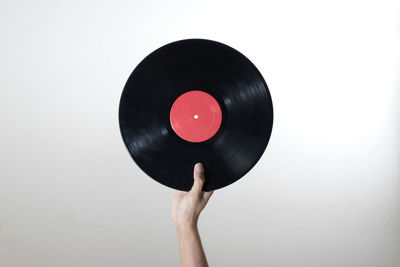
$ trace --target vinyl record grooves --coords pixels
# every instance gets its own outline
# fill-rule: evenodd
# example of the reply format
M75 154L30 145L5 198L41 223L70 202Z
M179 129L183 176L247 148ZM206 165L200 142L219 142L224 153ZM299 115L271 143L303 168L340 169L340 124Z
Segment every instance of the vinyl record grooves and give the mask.
M175 189L189 191L193 183L193 167L196 162L202 162L205 167L206 182L203 189L207 191L221 188L235 182L247 173L257 162L263 153L269 141L273 122L273 110L271 98L267 85L257 68L242 54L229 46L213 41L201 39L189 39L170 43L156 50L146 57L135 69L127 81L120 100L119 115L120 130L125 144L133 159L144 172L159 183Z

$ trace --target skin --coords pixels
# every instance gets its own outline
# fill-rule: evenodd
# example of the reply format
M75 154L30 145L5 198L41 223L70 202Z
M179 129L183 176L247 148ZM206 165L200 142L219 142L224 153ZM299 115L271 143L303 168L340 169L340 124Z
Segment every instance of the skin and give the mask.
M206 256L202 245L197 225L198 219L201 212L204 208L214 191L207 192L201 191L205 181L204 172L204 168L201 163L197 163L194 168L194 184L189 192L177 191L173 200L171 211L171 215L174 222L178 238L181 267L208 267Z

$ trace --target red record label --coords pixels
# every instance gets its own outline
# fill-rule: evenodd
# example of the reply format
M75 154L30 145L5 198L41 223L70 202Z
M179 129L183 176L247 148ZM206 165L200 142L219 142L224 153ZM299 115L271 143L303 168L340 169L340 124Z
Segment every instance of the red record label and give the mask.
M192 142L202 142L207 140L214 136L219 129L222 121L222 114L220 106L214 97L207 93L202 91L195 90L187 92L178 97L173 104L170 111L170 122L173 129L178 136L187 141Z

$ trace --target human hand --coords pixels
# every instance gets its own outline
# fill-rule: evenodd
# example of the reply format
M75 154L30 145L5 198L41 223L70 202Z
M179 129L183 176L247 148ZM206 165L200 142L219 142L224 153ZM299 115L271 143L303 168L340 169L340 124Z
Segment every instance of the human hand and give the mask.
M197 163L194 168L194 182L192 187L189 192L179 191L175 194L172 205L171 210L171 215L175 225L177 228L186 227L192 228L196 228L199 215L207 203L214 191L207 192L201 191L205 181L204 172L204 168L201 163Z

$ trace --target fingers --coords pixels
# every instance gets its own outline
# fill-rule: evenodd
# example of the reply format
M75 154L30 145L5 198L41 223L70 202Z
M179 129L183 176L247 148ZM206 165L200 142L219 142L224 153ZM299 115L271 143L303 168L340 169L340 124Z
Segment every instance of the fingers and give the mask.
M185 191L175 190L175 196L178 196L187 193Z
M194 183L191 190L193 192L200 195L201 192L205 181L204 174L204 168L202 164L203 163L197 163L194 168Z
M214 191L210 191L208 192L203 192L202 194L202 198L205 203L209 202L208 201L211 197Z

